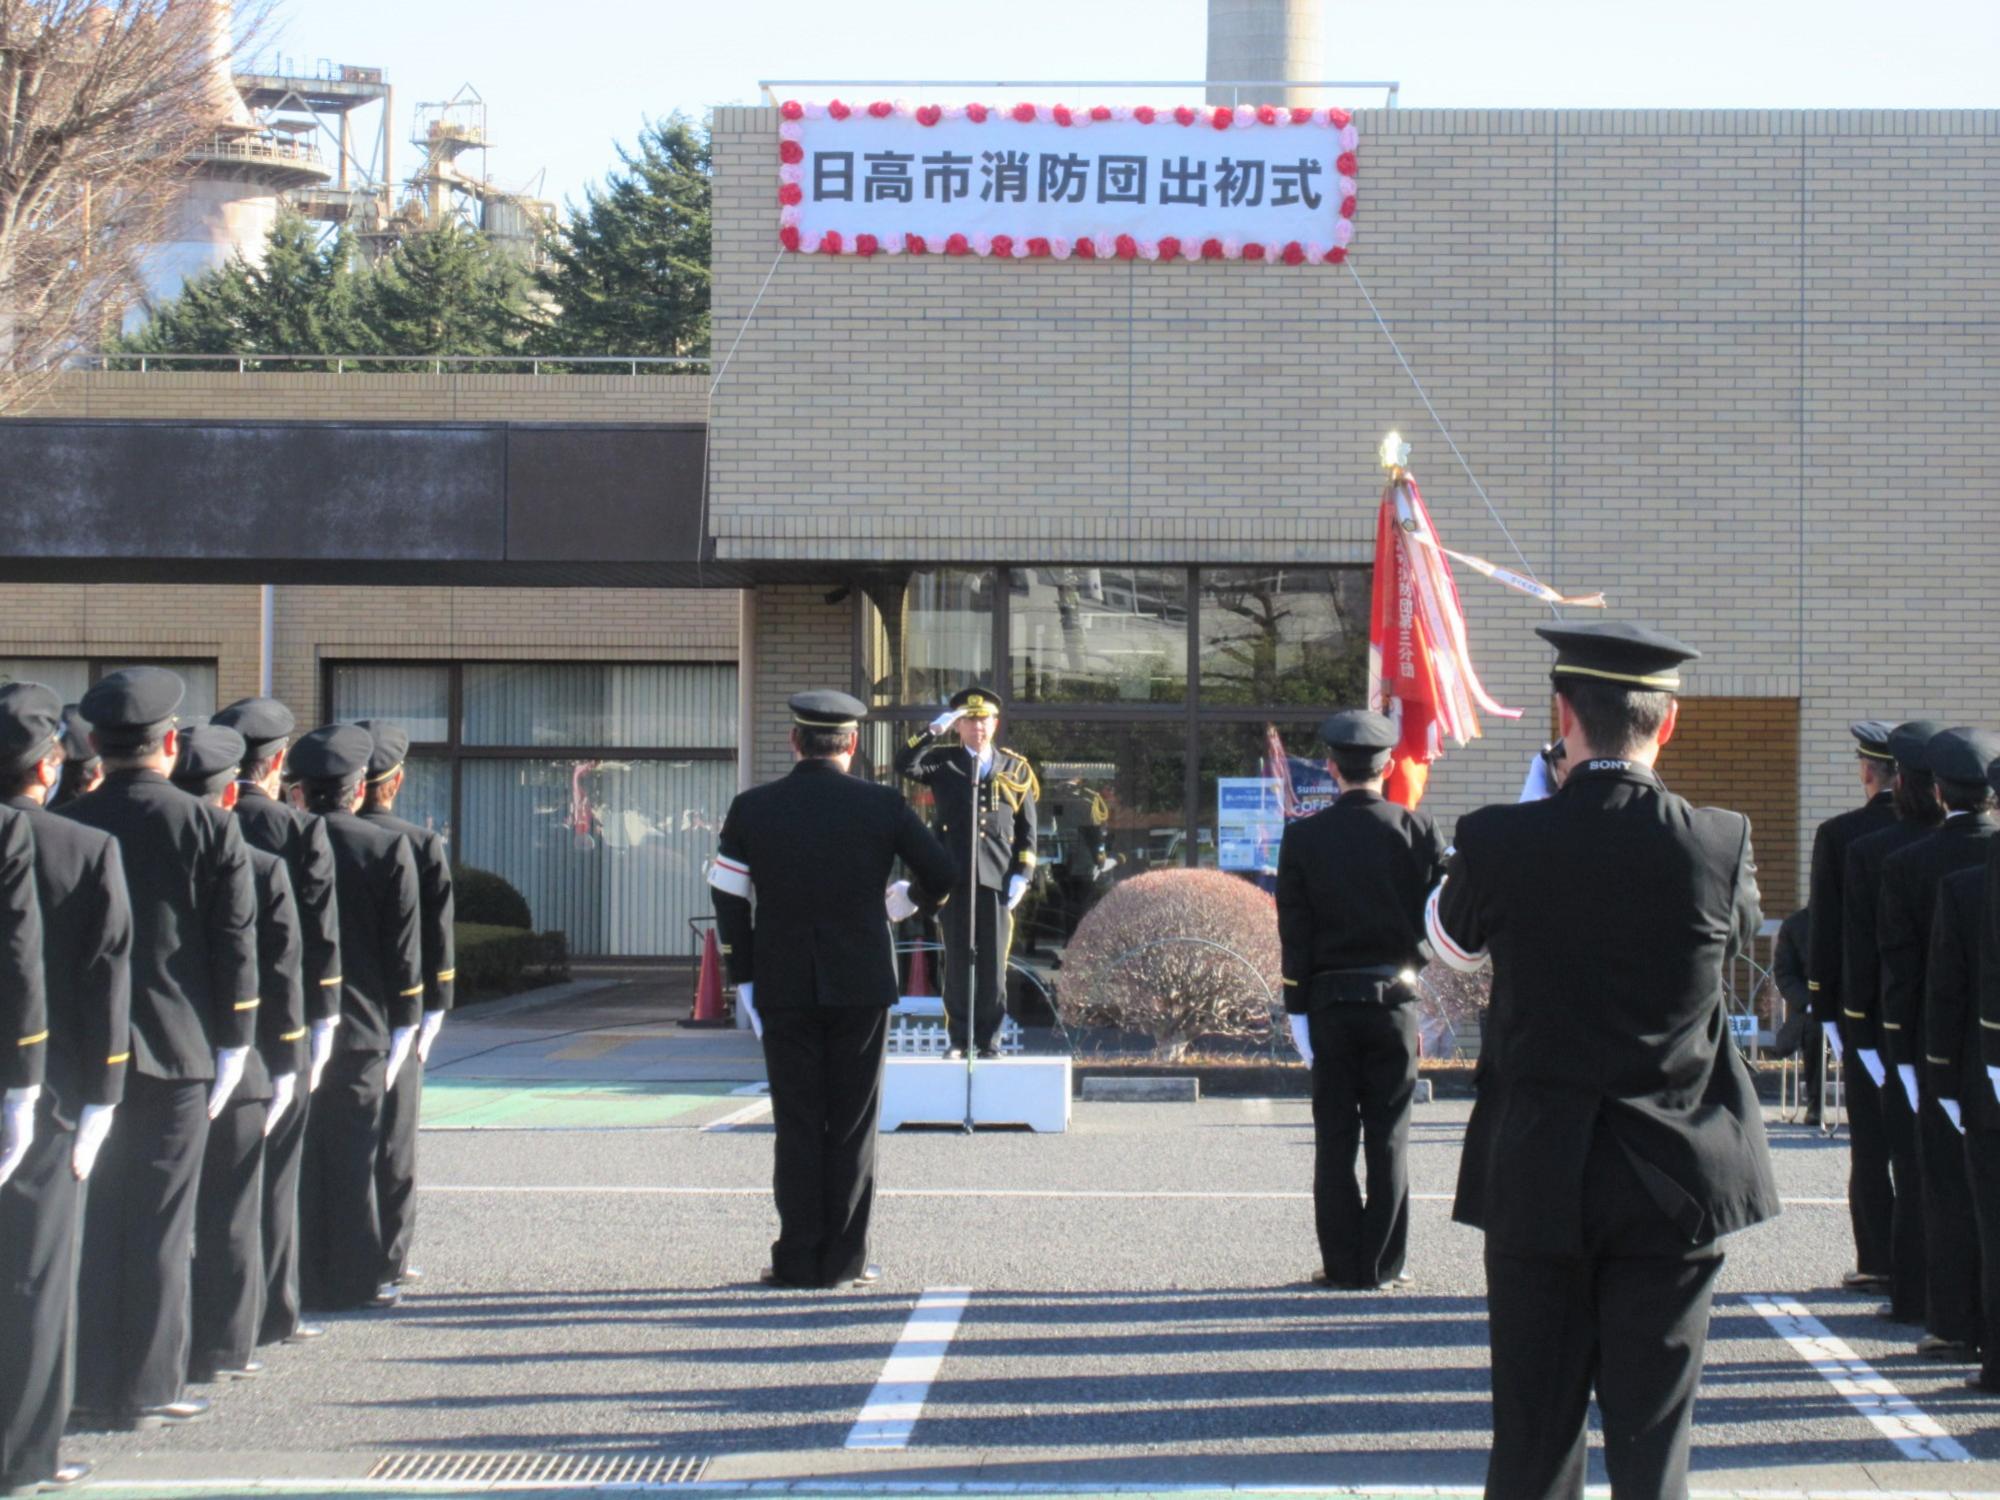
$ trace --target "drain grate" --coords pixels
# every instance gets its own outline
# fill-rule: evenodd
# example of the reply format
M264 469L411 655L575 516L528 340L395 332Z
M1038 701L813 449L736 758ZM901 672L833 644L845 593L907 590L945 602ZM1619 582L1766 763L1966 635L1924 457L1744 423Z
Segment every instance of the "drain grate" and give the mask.
M447 1452L389 1455L378 1460L366 1477L372 1481L593 1485L661 1485L699 1482L709 1463L708 1457L654 1454Z

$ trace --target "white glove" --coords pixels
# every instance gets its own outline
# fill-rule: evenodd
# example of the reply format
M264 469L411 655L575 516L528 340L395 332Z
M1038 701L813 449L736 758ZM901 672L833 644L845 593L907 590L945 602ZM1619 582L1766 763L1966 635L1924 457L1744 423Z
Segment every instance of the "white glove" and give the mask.
M82 1108L72 1156L72 1171L79 1181L86 1180L112 1127L116 1105L87 1104Z
M1899 1064L1896 1069L1904 1092L1907 1097L1913 1113L1919 1109L1919 1090L1915 1065Z
M1843 1046L1837 1022L1825 1022L1822 1027L1826 1043L1833 1057L1838 1060L1843 1057Z
M930 735L936 736L944 734L959 720L965 716L965 709L950 709L933 720L928 727Z
M1877 1051L1873 1049L1858 1049L1857 1054L1865 1070L1878 1090L1884 1086L1886 1079L1886 1070Z
M1960 1101L1942 1097L1937 1101L1956 1131L1961 1135L1965 1134Z
M1301 1014L1288 1014L1288 1021L1294 1045L1308 1068L1313 1064L1314 1056L1311 1044L1308 1017Z
M761 1041L763 1033L763 1022L753 1003L753 982L742 982L737 987L737 1005L746 1017L755 1036Z
M432 1049L444 1023L446 1013L441 1009L425 1012L417 1042L417 1053L421 1064L427 1064Z
M1989 1080L1989 1085L1993 1092L1997 1103L2000 1103L2000 1066L1993 1066L1989 1065L1986 1069Z
M212 1120L217 1119L241 1081L246 1067L249 1049L245 1047L219 1049L214 1055L215 1079L208 1100L208 1117Z
M384 1084L385 1091L394 1087L399 1073L413 1050L418 1026L395 1027L392 1031Z
M320 1084L331 1055L334 1033L340 1023L339 1016L312 1022L309 1046L309 1070L308 1091L316 1091Z
M297 1073L287 1073L273 1077L273 1095L268 1105L266 1122L262 1134L268 1137L296 1096L298 1077Z
M909 880L896 881L888 887L885 896L886 911L890 921L899 922L916 914L919 908L909 894Z
M1008 879L1006 907L1010 912L1016 908L1027 892L1029 882L1024 874L1015 874Z
M39 1084L7 1090L0 1106L0 1184L4 1184L18 1168L28 1152L35 1131L35 1112L41 1090Z

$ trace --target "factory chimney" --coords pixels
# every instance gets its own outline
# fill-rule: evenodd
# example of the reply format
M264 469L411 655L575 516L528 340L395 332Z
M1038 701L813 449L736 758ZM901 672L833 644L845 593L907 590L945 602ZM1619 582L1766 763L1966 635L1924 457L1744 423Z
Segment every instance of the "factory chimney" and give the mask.
M1312 80L1322 73L1322 0L1208 0L1207 78L1212 84L1218 81ZM1207 95L1211 104L1317 104L1314 89L1276 88L1242 91L1211 87Z

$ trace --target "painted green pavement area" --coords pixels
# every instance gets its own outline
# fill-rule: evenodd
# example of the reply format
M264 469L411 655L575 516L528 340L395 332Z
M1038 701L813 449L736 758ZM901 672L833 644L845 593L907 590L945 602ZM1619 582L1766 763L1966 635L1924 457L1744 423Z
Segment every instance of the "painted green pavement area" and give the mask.
M425 1130L645 1128L669 1124L729 1096L740 1086L726 1082L638 1082L516 1083L500 1080L427 1077L423 1090L422 1125Z

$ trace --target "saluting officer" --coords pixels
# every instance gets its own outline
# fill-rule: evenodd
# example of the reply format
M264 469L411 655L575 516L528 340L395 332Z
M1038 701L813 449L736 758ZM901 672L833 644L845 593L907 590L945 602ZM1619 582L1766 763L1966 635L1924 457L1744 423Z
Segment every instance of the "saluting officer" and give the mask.
M197 1200L189 1379L198 1384L253 1378L265 1368L254 1356L266 1296L263 1251L265 1139L292 1104L307 1057L307 1032L301 988L299 923L284 860L255 847L248 850L256 893L260 1000L256 1041L247 1058L242 1081L210 1124ZM172 780L182 790L224 811L234 806L246 744L235 730L210 723L184 734Z
M415 1228L417 1152L424 1066L455 998L454 894L449 855L443 836L393 815L403 781L410 736L402 725L384 720L360 720L358 725L369 732L375 744L369 763L362 819L402 835L409 843L417 864L421 915L421 942L424 982L423 1013L414 1062L404 1068L394 1088L385 1097L381 1152L377 1164L377 1196L385 1259L383 1281L402 1285L422 1277L408 1262Z
M21 1049L19 1024L4 1007L30 998L35 986L13 970L0 970L0 1014L7 1014L8 1083L45 1050L45 1070L27 1153L10 1175L0 1159L0 1492L12 1493L39 1483L73 1484L89 1474L90 1464L60 1464L57 1447L70 1412L81 1190L122 1093L129 1044L131 918L118 846L109 836L46 812L42 800L60 777L63 760L61 702L53 690L19 681L0 688L0 786L10 838L0 843L0 889L16 899L0 904L18 929L18 888L11 878L22 834L32 834L34 879L43 939L34 956L45 978L47 1042ZM11 958L21 950L8 943L0 951Z
M189 1280L197 1186L209 1124L240 1081L254 1037L259 1003L254 891L247 851L233 818L170 785L167 776L179 747L174 717L186 690L180 678L163 668L137 667L106 675L79 705L106 766L103 786L64 807L62 815L112 835L120 844L133 915L131 1034L133 1056L124 1091L86 1206L79 1311L76 1420L85 1425L133 1430L198 1419L209 1411L205 1398L183 1399L188 1356Z
M308 1341L322 1336L325 1328L302 1321L298 1237L300 1175L311 1089L329 1059L340 1008L341 964L333 855L320 820L279 796L295 717L283 703L263 696L239 700L218 712L210 722L236 731L245 740L245 759L237 784L236 818L247 845L285 860L299 927L301 981L310 1054L307 1075L296 1085L290 1105L271 1122L264 1143L263 1257L265 1284L258 1345Z
M865 706L845 693L817 691L792 696L794 769L789 775L736 796L727 812L709 877L721 940L738 997L763 1042L776 1132L774 1187L780 1229L764 1279L772 1285L805 1288L874 1283L881 1274L866 1258L874 1185L874 1155L889 1007L899 998L891 919L902 920L951 889L957 866L897 791L849 774ZM889 885L899 858L911 878Z
M1884 1056L1914 1116L1923 1219L1925 1335L1916 1346L1920 1355L1943 1360L1971 1359L1980 1340L1978 1244L1960 1132L1933 1096L1925 1052L1926 969L1939 884L1952 871L1983 867L1996 828L1993 792L1986 779L1986 767L2000 756L2000 737L1967 726L1944 730L1928 742L1923 756L1946 818L1928 837L1890 855L1882 865L1878 935L1883 974L1882 1009Z
M1339 794L1331 806L1285 828L1279 851L1276 890L1285 1004L1295 1044L1312 1071L1315 1136L1315 1220L1322 1261L1315 1283L1360 1291L1406 1283L1409 1114L1417 1073L1418 1039L1410 1002L1416 999L1426 897L1444 873L1443 844L1429 815L1387 801L1381 791L1397 736L1394 724L1380 713L1352 710L1335 714L1322 725ZM1366 1200L1354 1176L1357 1147L1366 1153Z
M1892 725L1869 719L1851 724L1863 804L1824 821L1815 834L1810 866L1807 980L1812 1014L1835 1057L1843 1056L1842 988L1844 896L1843 878L1847 852L1856 840L1894 824L1895 757L1888 746ZM1873 1076L1856 1059L1843 1076L1848 1115L1850 1154L1848 1197L1857 1264L1841 1278L1843 1287L1857 1291L1889 1291L1894 1266L1890 1236L1894 1202L1888 1144ZM1817 1058L1803 1054L1803 1066L1817 1076Z
M1882 970L1878 924L1883 864L1894 852L1925 838L1944 819L1924 757L1926 745L1944 726L1929 720L1910 720L1892 729L1888 745L1898 767L1892 800L1897 822L1858 838L1849 846L1843 871L1841 1030L1844 1045L1867 1074L1881 1118L1883 1138L1889 1151L1893 1194L1888 1228L1892 1263L1890 1301L1879 1310L1893 1321L1922 1324L1926 1315L1924 1281L1925 1246L1915 1118L1900 1082L1890 1080L1883 1056ZM1865 1095L1849 1095L1850 1116L1865 1104Z
M357 816L373 740L355 725L332 725L311 731L293 746L290 759L310 812L322 818L334 854L343 969L342 1012L309 1123L300 1198L302 1287L306 1306L333 1310L394 1306L401 1292L381 1280L383 1253L375 1186L384 1095L408 1062L420 1024L423 992L418 884L414 855L403 836Z
M1492 955L1492 997L1453 1216L1485 1231L1494 1432L1485 1493L1496 1498L1582 1494L1587 1408L1595 1384L1613 1492L1667 1496L1685 1494L1688 1439L1722 1237L1779 1212L1756 1090L1725 1026L1725 963L1757 934L1760 916L1747 818L1729 811L1695 808L1663 787L1652 766L1676 724L1680 665L1699 653L1673 638L1632 623L1540 627L1558 652L1553 677L1571 770L1560 792L1544 801L1479 809L1461 818L1447 877L1427 909L1430 940L1441 959L1469 972Z
M896 753L895 771L931 790L934 804L933 828L957 861L956 898L944 907L941 926L945 952L943 990L953 1057L974 1045L982 1057L998 1056L994 1040L1005 1017L1006 967L1012 940L1012 913L1026 894L1036 863L1038 781L1026 757L995 744L1002 703L987 689L972 686L954 695L946 711ZM970 972L976 947L977 975Z

